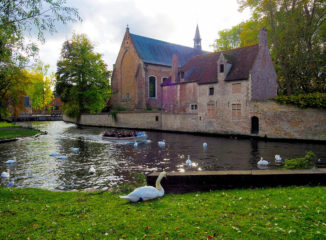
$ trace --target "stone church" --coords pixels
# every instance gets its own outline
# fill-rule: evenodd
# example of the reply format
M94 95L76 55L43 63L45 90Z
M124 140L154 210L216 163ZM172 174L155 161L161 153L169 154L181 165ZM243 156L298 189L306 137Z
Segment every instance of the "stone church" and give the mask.
M172 124L179 121L172 120L178 115L186 116L188 121L181 121L189 126L182 125L182 128L190 129L194 127L199 131L239 132L255 134L259 129L259 117L256 112L253 102L268 99L277 95L277 76L269 52L267 44L267 32L263 28L259 33L259 43L255 45L224 51L212 53L206 52L201 49L201 39L197 25L193 48L183 46L137 35L131 33L127 27L114 68L112 78L112 89L114 93L111 99L111 105L124 107L130 110L136 110L153 109L160 110L167 120L169 114L174 117L169 120L164 121L164 124ZM168 130L177 126L166 126Z

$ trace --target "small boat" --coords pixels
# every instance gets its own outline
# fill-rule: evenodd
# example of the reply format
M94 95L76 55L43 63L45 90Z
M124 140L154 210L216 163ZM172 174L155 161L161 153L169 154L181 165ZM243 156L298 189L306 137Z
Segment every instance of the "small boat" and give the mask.
M102 134L102 138L103 140L112 141L118 141L137 142L142 142L146 140L147 138L147 134L144 132L135 132L129 133L131 132L125 133L108 133L106 132Z

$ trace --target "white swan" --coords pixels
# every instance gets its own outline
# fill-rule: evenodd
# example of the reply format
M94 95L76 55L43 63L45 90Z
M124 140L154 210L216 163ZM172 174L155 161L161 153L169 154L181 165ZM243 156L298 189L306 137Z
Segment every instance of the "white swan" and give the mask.
M79 151L79 148L74 148L73 146L72 151L76 153Z
M89 170L90 175L91 174L94 174L96 171L94 167L95 166L91 166Z
M57 159L64 160L68 159L67 158L67 156L61 155L57 157Z
M7 188L11 188L14 184L14 180L12 180L7 184Z
M280 164L282 163L282 157L281 159L280 155L275 155L275 163Z
M203 144L203 148L207 148L208 145L205 141Z
M163 141L158 141L158 145L161 147L165 147L166 143L165 144L165 140L161 140Z
M138 188L137 188L132 192L129 194L125 196L120 196L120 198L127 199L132 202L137 202L140 200L145 201L156 198L161 197L164 195L164 190L160 183L163 177L166 177L167 173L164 171L160 173L156 181L156 186L155 188L151 186L146 186Z
M190 159L190 155L188 155L188 160L187 158L186 163L189 167L190 166L192 165L192 161Z
M12 164L16 163L16 157L14 157L14 159L7 160L5 163L8 164Z
M269 162L268 161L263 159L263 157L261 157L260 161L257 162L257 165L265 165L263 166L269 165Z
M3 172L2 171L1 177L4 178L9 178L10 176L10 171L8 168L7 171Z
M53 152L49 154L49 156L56 157L60 155L59 153Z
M138 147L138 142L135 142L134 145L134 147Z

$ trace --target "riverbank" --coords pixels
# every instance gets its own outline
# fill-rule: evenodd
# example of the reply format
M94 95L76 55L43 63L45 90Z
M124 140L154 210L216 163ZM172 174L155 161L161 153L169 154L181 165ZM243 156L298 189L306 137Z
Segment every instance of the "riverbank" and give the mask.
M42 134L42 132L36 129L31 128L27 128L23 127L10 123L4 122L0 122L0 143L5 142L17 140L17 138L25 137L30 136L36 135L38 134Z
M54 192L37 189L10 189L0 188L0 222L1 228L0 239L135 239L271 239L324 239L326 235L326 210L324 206L326 199L326 187L287 187L285 188L249 189L237 190L221 190L212 192L179 194L166 194L163 198L151 201L132 204L120 198L118 193L105 192L97 193L65 192Z

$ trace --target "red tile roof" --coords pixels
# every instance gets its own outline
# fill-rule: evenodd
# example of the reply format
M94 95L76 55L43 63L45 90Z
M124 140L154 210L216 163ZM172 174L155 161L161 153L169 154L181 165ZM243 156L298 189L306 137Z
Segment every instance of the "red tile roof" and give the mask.
M217 82L217 62L219 57L222 52L229 63L233 64L225 80L229 81L233 80L237 80L248 79L250 71L258 53L259 48L258 44L250 46L239 48L231 50L207 54L193 57L180 68L180 71L184 71L185 75L185 81L191 82L195 81L202 84Z

